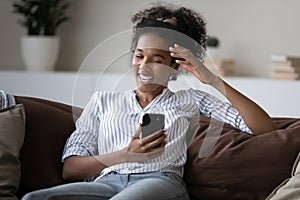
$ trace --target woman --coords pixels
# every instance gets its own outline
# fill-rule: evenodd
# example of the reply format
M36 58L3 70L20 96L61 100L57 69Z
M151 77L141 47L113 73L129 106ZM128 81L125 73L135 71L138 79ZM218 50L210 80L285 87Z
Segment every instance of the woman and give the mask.
M246 132L260 134L276 129L271 119L259 106L230 86L219 77L208 70L203 64L203 51L206 47L206 32L204 20L198 14L191 10L183 7L179 8L162 6L155 6L138 13L131 20L135 24L132 45L133 54L132 65L137 84L137 89L120 93L108 92L96 92L91 99L76 123L76 129L66 143L63 158L64 163L63 174L65 179L77 180L82 179L93 180L93 182L82 182L69 184L33 192L26 195L23 199L115 199L189 199L188 193L182 180L189 135L188 128L193 117L202 114L232 125ZM209 85L220 91L231 103L224 103L209 94L194 89L184 90L174 93L168 89L168 81L176 76L177 72L180 67L194 75L201 83ZM139 137L142 131L142 118L145 113L160 113L165 115L165 127L144 138ZM193 40L181 40L185 36Z

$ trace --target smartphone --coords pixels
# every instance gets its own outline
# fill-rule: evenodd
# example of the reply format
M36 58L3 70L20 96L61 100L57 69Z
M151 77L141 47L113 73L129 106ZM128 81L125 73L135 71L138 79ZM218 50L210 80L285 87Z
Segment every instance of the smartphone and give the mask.
M147 113L143 116L142 123L142 129L141 138L148 137L146 136L150 135L155 132L159 130L164 128L164 124L165 116L162 114Z

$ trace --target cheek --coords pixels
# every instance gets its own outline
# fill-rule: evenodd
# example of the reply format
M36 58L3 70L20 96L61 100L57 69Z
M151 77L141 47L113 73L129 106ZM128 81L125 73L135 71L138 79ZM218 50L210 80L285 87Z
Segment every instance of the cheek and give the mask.
M133 55L131 58L131 65L132 67L136 67L137 66L137 62L135 58L134 57Z
M153 70L157 79L164 80L168 80L169 76L171 73L171 69L170 67L166 65L163 65L158 68L154 70Z
M138 65L136 60L133 58L131 62L132 67L137 67L137 65Z
M138 65L138 58L137 60L133 54L131 61L132 68L133 67L137 67Z

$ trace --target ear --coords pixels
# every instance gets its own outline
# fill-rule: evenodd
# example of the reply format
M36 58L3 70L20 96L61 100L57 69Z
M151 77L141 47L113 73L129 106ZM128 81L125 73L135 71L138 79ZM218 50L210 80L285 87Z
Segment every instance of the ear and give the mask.
M172 68L177 71L178 71L180 65L175 62L171 64L171 68Z
M172 81L177 80L178 72L179 67L180 65L176 63L172 63L170 67L173 69L171 75L170 73L169 81ZM173 71L174 70L176 71Z

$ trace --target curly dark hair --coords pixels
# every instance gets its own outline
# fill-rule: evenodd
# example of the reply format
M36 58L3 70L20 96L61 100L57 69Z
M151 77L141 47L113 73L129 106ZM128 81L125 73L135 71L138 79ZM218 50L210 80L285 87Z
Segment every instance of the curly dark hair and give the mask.
M206 50L206 42L207 38L206 31L206 23L200 14L192 10L185 7L177 7L174 5L169 4L167 5L155 5L151 8L140 11L131 17L131 22L136 25L133 28L133 35L131 47L132 52L136 48L139 37L143 34L152 30L150 29L144 29L149 27L156 28L160 28L170 30L174 32L179 32L184 35L187 36L193 40L193 42L184 46L190 49L197 56L201 59L203 59L204 54L203 50ZM170 31L166 35L163 30L162 33L157 33L167 39L170 38ZM179 41L173 41L174 43Z

